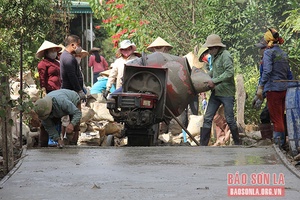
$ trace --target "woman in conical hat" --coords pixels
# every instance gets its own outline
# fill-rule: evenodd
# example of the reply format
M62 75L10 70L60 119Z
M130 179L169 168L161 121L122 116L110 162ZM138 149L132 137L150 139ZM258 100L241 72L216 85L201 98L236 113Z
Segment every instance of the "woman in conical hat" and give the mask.
M159 52L168 53L173 47L173 46L160 37L156 38L147 48L148 51L155 52Z
M40 86L42 89L43 93L48 93L54 90L60 89L61 87L60 70L60 66L58 61L56 60L58 52L63 48L60 46L46 40L45 40L36 53L36 57L40 59L42 59L38 64L37 68L38 68L40 82Z

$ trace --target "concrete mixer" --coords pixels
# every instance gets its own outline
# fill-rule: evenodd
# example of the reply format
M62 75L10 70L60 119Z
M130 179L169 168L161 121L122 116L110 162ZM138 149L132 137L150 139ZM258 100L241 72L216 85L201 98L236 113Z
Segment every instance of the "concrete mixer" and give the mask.
M187 106L194 96L201 92L209 90L204 81L211 78L201 71L201 76L195 76L194 80L195 84L192 83L191 68L186 58L163 53L156 52L148 55L144 54L139 58L125 64L123 80L122 92L114 93L110 94L107 101L107 107L115 121L124 123L123 135L128 137L128 146L151 146L156 144L159 132L159 123L164 121L168 124L172 118L179 116ZM202 77L200 79L196 77Z

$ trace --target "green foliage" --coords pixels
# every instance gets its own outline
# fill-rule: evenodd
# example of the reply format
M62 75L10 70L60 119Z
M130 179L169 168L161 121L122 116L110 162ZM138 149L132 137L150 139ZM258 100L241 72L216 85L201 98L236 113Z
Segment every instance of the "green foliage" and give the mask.
M299 54L300 56L300 42L299 38L300 26L300 10L298 7L297 9L285 11L284 14L288 15L288 16L285 21L281 24L281 26L284 30L283 35L285 39L285 49L289 54L289 56L290 60L289 60L292 71L295 79L300 79L300 71L299 67L300 59Z
M101 29L105 29L110 37L112 42L115 49L118 47L119 42L125 39L129 39L136 43L139 51L146 47L148 43L146 43L145 36L147 36L144 30L149 21L143 20L143 16L140 12L137 2L141 7L144 3L136 0L128 1L116 0L112 0L108 1L102 5L100 5L100 2L96 0L89 1L94 13L94 17L102 20Z
M246 102L245 115L246 123L258 123L259 112L251 108L252 99L254 96L259 75L258 66L260 59L257 48L253 45L259 42L268 27L275 27L287 42L281 47L289 53L291 69L298 78L299 71L298 66L300 62L299 42L298 33L300 25L299 12L298 4L297 0L192 0L186 1L182 0L148 0L144 1L134 0L112 0L104 1L102 6L98 0L89 0L90 4L95 14L99 19L103 19L103 27L114 42L114 37L119 34L118 40L130 38L134 41L140 51L145 49L156 37L160 36L174 46L171 53L177 55L184 55L193 50L195 45L204 43L207 36L213 33L219 34L222 38L222 42L227 46L234 58L234 62L236 69L236 73L242 73L244 78L245 87L248 97ZM129 31L120 34L123 29L132 30L136 30L133 35L129 37ZM148 24L140 26L137 22L146 21ZM125 5L120 9L115 7L121 4Z
M60 22L59 12L56 11L58 1L40 0L17 0L13 1L3 0L0 3L0 50L0 69L1 77L15 77L19 75L21 67L23 71L31 70L35 72L38 60L34 57L36 51L45 39L48 38L54 43L56 32L60 33L59 29L55 29L55 25L54 21ZM4 95L0 104L15 106L21 111L25 112L32 107L32 102L28 101L29 97L25 92L21 91L23 98L16 101L11 101L9 93ZM6 85L2 83L0 86L1 91L5 91ZM4 108L1 105L0 113L6 115Z
M257 81L259 74L257 64L260 60L257 50L254 46L262 37L268 27L275 27L286 41L282 47L289 55L291 68L296 78L299 78L300 51L299 47L300 41L298 35L300 29L299 8L299 0L175 0L88 0L96 18L94 19L96 39L94 44L100 46L106 55L113 55L120 40L129 39L137 44L138 51L145 51L147 46L157 37L161 37L173 45L172 54L179 55L184 55L193 50L194 46L205 42L207 36L213 33L219 34L234 58L236 73L242 73L248 97L245 112L247 123L258 123L258 111L251 109L251 102L256 89ZM36 51L45 38L55 43L61 43L64 37L68 32L68 27L73 16L68 13L70 0L17 0L13 1L4 0L0 1L0 73L12 76L18 75L20 64L20 48L22 43L23 51L23 69L36 70L37 60L33 57Z

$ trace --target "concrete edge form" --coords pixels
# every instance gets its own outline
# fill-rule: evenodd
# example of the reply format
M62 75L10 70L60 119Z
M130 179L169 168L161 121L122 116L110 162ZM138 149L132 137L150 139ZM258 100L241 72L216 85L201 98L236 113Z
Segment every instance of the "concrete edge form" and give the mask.
M278 145L273 144L273 147L277 154L280 158L281 160L288 169L300 179L300 171L287 160L286 155L283 154L283 153L278 146Z
M26 157L26 154L27 146L23 146L22 148L22 152L21 157L20 156L18 163L12 168L13 169L9 171L7 175L0 180L0 189L2 189L6 181L18 170L22 163L24 158Z

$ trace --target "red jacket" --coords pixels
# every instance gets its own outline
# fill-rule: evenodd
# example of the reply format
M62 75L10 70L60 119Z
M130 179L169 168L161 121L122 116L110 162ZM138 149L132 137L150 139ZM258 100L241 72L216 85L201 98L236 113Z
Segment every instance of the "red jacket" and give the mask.
M56 90L61 88L60 68L60 66L59 62L55 60L51 60L47 58L45 58L38 63L38 69L40 81L40 85L41 87L45 87L48 94L51 91Z

